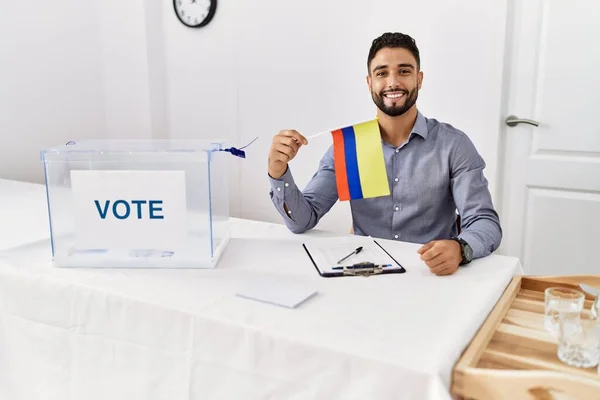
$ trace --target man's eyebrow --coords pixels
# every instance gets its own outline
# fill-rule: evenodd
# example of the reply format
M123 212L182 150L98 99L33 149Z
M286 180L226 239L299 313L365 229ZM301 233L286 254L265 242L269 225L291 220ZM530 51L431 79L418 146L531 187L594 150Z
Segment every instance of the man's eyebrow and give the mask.
M400 68L406 68L415 69L415 67L413 64L407 63L402 63L397 65ZM378 70L387 69L388 67L388 65L379 65L375 67L372 72L377 72Z

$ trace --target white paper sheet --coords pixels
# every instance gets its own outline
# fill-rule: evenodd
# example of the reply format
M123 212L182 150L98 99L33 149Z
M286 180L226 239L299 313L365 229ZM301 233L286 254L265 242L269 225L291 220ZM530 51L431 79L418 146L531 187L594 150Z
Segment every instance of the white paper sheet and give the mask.
M239 297L255 300L289 308L295 308L318 292L311 287L287 283L278 282L274 280L261 280L246 286L239 290L236 294Z

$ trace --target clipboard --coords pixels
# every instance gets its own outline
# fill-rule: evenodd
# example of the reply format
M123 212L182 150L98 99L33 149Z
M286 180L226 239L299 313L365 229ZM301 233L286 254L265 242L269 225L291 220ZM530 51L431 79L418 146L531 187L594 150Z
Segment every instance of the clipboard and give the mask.
M376 275L405 273L406 269L393 257L389 253L383 246L375 240L371 238L359 241L354 240L344 241L339 238L335 238L332 242L328 239L318 239L319 243L327 247L330 243L335 243L340 250L337 255L343 255L344 251L347 252L352 250L354 246L359 244L363 247L367 247L370 252L357 260L357 262L348 262L343 265L330 266L336 262L329 262L319 268L318 261L322 262L327 257L317 257L311 253L306 243L303 243L303 247L316 270L318 274L322 277L361 276L366 277ZM371 260L368 260L369 256L373 256L375 252L380 253ZM315 260L316 258L320 258L320 260Z

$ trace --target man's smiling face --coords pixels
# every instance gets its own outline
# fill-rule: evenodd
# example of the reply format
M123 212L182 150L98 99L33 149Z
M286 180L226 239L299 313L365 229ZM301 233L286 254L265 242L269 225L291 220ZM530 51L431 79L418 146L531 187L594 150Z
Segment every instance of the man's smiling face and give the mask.
M418 97L418 92L421 87L422 73L418 69L417 63L413 55L409 50L402 48L395 48L385 47L378 51L369 66L369 76L367 76L367 81L373 101L381 111L392 117L402 115L414 105Z

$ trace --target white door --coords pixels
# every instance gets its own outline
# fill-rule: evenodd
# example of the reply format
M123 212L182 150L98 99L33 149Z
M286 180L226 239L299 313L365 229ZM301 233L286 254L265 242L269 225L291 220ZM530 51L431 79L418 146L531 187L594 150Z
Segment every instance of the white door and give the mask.
M539 127L525 122L510 127L503 121L501 165L502 169L499 210L504 230L504 239L498 253L520 257L526 274L544 275L600 273L600 45L600 0L514 0L509 8L508 38L503 111L504 119L512 115L539 123Z

